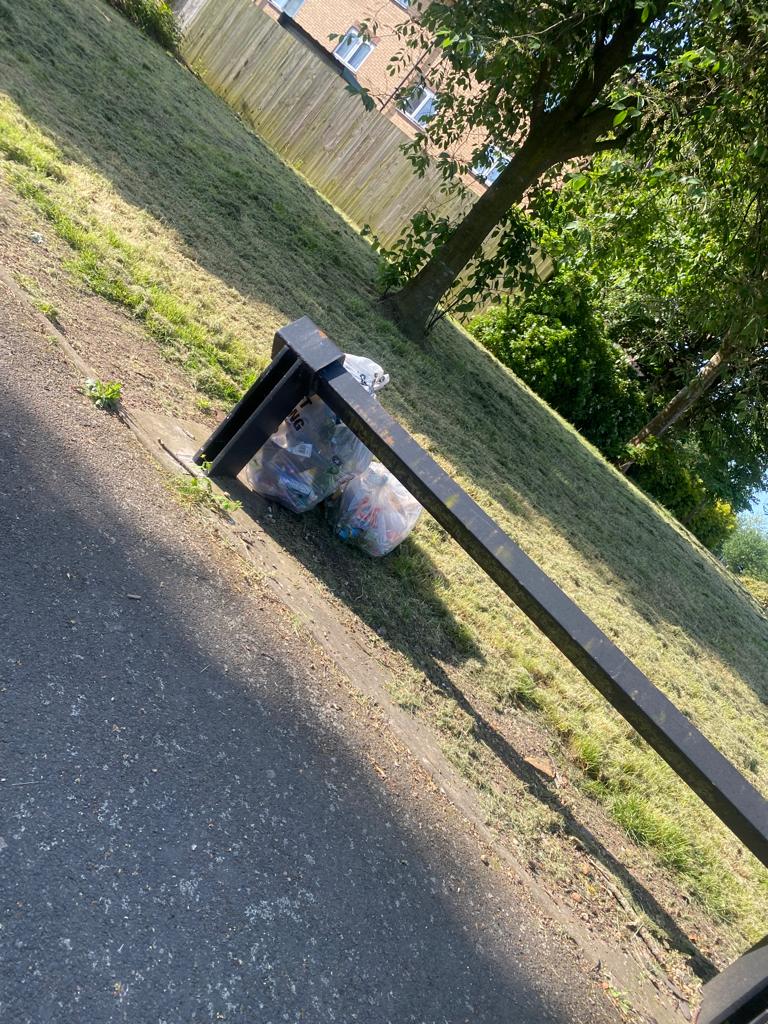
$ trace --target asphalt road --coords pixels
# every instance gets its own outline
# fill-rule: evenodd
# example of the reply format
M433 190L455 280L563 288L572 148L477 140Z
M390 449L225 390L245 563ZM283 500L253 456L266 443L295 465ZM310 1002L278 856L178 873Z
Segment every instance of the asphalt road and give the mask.
M416 766L393 760L392 746L369 736L312 652L302 648L270 603L215 551L162 484L159 473L123 426L78 395L69 366L4 292L0 302L0 1019L16 1024L249 1022L408 1024L603 1022L619 1018L562 947L482 862L472 838L430 792Z

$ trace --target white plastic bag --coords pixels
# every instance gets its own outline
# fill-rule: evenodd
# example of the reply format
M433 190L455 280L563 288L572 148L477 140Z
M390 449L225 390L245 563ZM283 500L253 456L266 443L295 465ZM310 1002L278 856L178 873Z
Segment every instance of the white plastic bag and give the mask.
M298 513L308 511L366 469L373 457L368 449L317 396L313 394L296 407L246 467L247 478L256 492ZM343 364L371 394L378 391L389 382L389 377L379 365L365 357L346 355Z
M335 532L339 538L361 549L373 557L380 557L392 551L411 533L423 509L407 490L384 466L377 462L372 462L365 470L348 483L330 512Z
M389 383L390 377L381 366L366 357L349 354L345 354L343 364L345 369L354 375L365 389L373 394L379 391Z

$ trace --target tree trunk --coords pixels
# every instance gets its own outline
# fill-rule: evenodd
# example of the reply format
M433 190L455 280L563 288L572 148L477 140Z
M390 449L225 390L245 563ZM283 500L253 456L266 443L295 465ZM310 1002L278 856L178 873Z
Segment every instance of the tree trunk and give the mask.
M735 352L737 345L727 336L719 350L706 362L693 379L684 386L628 443L631 446L639 445L650 436L659 437L677 422L692 408L720 377L728 365ZM633 459L622 465L621 469L625 474L634 463Z
M576 157L593 155L598 149L619 148L627 137L597 142L601 137L613 131L616 112L606 103L597 103L599 96L617 70L625 65L644 29L643 11L636 5L626 5L627 9L609 38L602 38L568 94L556 108L545 112L548 84L545 63L533 101L529 134L507 167L488 190L471 208L463 220L414 278L387 300L402 328L414 339L422 336L433 310L480 248L490 232L548 168ZM653 17L659 20L664 14L669 4L658 2Z
M637 445L651 436L659 437L678 421L711 387L719 379L726 367L732 352L728 350L724 346L712 356L692 380L677 393L660 412L655 415L630 441L629 445Z
M432 311L476 253L494 226L499 223L511 208L519 203L527 191L539 178L546 169L566 157L554 154L551 147L545 146L546 140L531 134L495 182L472 206L463 220L447 240L411 281L389 298L388 302L401 326L412 338L422 337Z

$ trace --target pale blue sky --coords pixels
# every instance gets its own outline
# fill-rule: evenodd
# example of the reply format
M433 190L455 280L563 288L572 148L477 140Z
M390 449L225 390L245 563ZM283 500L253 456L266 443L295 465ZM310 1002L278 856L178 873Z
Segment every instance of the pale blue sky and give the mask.
M753 501L752 508L753 513L761 515L768 521L768 490L758 494Z

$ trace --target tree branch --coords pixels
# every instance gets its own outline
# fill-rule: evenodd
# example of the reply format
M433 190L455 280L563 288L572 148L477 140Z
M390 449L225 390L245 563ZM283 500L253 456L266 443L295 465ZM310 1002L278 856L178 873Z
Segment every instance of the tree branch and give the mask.
M616 112L608 107L600 107L580 118L567 130L563 148L568 148L572 157L587 156L595 153L624 147L635 126L628 126L616 137L599 141L600 137L611 131Z
M584 156L623 149L626 146L630 133L626 132L619 137L598 141L593 144L589 153L579 154Z
M544 112L547 90L550 84L550 60L543 60L533 88L530 122L533 124L541 117Z
M647 25L642 20L641 9L631 6L607 43L600 43L599 37L592 58L562 104L563 112L575 118L580 117L594 102L616 71L628 62L634 47ZM669 5L661 2L656 10L655 18L662 16Z
M601 106L589 111L576 122L577 127L580 131L588 133L595 140L610 131L613 127L613 123L617 112L609 106Z

